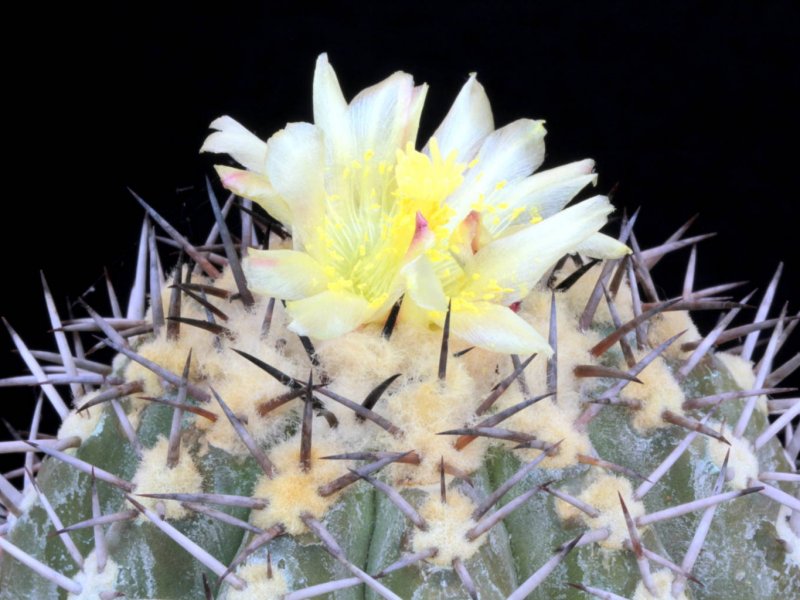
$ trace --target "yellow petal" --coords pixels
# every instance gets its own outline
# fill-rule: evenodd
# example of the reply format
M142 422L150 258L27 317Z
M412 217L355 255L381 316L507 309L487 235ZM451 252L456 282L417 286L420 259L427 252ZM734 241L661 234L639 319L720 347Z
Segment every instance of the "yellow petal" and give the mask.
M481 143L494 129L494 123L490 104L483 87L477 80L475 74L472 74L459 93L443 121L432 136L436 139L443 157L448 157L452 151L456 151L456 162L465 164L471 161L477 153ZM428 144L423 151L428 152Z
M447 226L452 230L473 209L481 210L476 204L487 197L500 186L513 182L528 175L540 165L544 157L544 137L546 133L543 122L526 119L521 119L491 133L483 142L477 156L475 165L466 172L463 184L446 202L454 209L454 214Z
M291 217L289 209L285 202L272 187L265 176L251 172L220 165L214 165L224 187L237 195L251 200L257 203L274 218L287 226L291 224Z
M222 116L212 122L209 128L217 130L206 138L199 152L207 152L228 154L247 169L259 173L264 173L266 160L267 146L265 142L260 139L235 120L228 116Z
M287 300L294 300L318 294L326 288L328 279L322 267L306 253L290 250L250 250L243 263L243 267L249 288L255 293Z
M322 134L319 128L307 123L289 123L286 128L273 135L267 143L268 150L266 168L266 174L273 187L287 203L291 214L292 233L295 247L299 247L314 236L316 228L323 220L325 192L324 184L325 156Z
M587 185L596 183L597 177L593 172L594 161L588 159L537 173L493 192L486 200L486 204L492 206L491 211L483 221L488 230L496 237L509 227L534 223L554 215L565 206Z
M454 301L451 316L451 333L471 344L499 353L530 354L536 352L549 357L553 352L544 338L528 323L508 307L486 302L465 303Z
M446 310L448 302L443 290L442 285L427 257L422 255L404 267L401 273L405 279L406 291L412 301L426 310L439 311Z
M598 196L574 205L539 223L525 228L492 242L478 252L467 267L467 274L471 282L463 289L474 294L476 298L485 299L485 294L494 294L493 300L508 304L524 297L532 287L559 258L575 249L605 224L607 216L613 209L606 197ZM498 293L497 289L504 289L504 293Z
M592 258L609 259L618 259L631 253L631 249L614 238L601 233L595 233L582 243L576 249L577 252Z
M414 88L412 75L401 72L396 72L385 80L362 91L352 100L349 108L350 122L356 144L356 159L368 152L372 154L377 162L386 161L393 164L396 150L405 147L407 141L412 141L409 136L416 133L426 88Z
M319 339L331 339L352 331L362 324L371 316L375 309L370 307L369 303L364 299L349 293L328 290L307 298L287 303L287 308L293 320L288 329L302 335Z

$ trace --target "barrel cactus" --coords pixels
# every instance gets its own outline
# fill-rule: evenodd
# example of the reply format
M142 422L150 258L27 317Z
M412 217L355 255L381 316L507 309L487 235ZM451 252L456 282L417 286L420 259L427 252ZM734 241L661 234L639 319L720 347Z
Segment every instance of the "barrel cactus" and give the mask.
M30 430L0 447L25 457L18 484L0 477L0 599L220 598L576 599L581 598L790 598L800 590L800 502L797 498L800 402L780 384L800 362L775 360L799 318L770 312L781 270L761 295L729 296L736 283L695 290L696 247L707 235L688 235L689 222L661 245L642 249L633 231L637 214L621 217L618 235L600 233L613 208L599 195L566 206L597 179L590 159L533 173L544 159L544 123L523 118L495 130L488 99L474 75L468 79L441 125L419 151L415 143L426 88L399 72L346 102L324 54L314 73L314 124L293 122L264 142L228 116L216 120L202 150L228 156L239 165L216 167L228 202L218 202L213 181L206 190L217 221L207 240L191 242L146 203L135 280L125 312L111 287L109 316L83 302L84 317L62 319L45 281L45 300L58 352L31 350L6 322L11 338L31 374L4 383L41 387ZM684 249L690 254L681 293L667 299L650 274L663 256ZM64 421L55 437L38 431L43 402L49 402ZM702 336L688 314L700 310L722 311L718 325ZM172 272L162 272L158 244L181 252ZM89 347L110 347L117 355L109 365L96 360ZM732 324L754 307L755 316Z

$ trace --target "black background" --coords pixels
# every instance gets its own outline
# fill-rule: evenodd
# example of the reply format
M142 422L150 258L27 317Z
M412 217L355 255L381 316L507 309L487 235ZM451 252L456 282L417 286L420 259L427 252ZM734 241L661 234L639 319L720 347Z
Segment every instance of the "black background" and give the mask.
M211 119L228 113L265 138L289 121L311 120L311 80L316 54L327 51L347 97L401 68L430 85L420 138L430 135L469 73L476 70L490 97L498 126L523 116L547 119L548 167L590 156L596 160L601 193L619 183L614 203L621 208L643 208L637 233L644 244L659 243L695 212L702 214L694 232L717 231L720 236L700 246L698 286L744 279L763 290L780 259L787 265L777 298L796 310L800 300L796 191L798 76L797 34L800 12L798 3L592 2L509 2L499 6L463 1L449 9L434 3L333 3L325 9L307 3L257 4L218 3L212 8L118 3L114 13L84 8L25 8L29 13L6 23L7 32L24 34L4 51L5 158L3 235L0 239L4 274L0 310L34 348L56 348L45 332L48 325L37 274L44 268L60 305L96 284L107 265L122 296L129 285L142 212L124 189L129 185L196 239L205 236L211 213L199 190L212 161L197 154ZM25 428L34 392L2 390L0 410L14 425ZM687 252L661 264L654 273L666 296L679 293ZM24 368L7 337L0 343L0 375L19 374ZM105 310L104 297L97 292L88 299ZM781 356L790 357L800 346L796 340Z

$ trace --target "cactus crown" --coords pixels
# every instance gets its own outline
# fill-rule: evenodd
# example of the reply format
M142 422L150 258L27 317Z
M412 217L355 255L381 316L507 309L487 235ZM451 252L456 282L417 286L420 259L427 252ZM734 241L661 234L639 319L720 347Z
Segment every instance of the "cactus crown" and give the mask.
M713 577L713 561L700 553L707 537L743 547L716 551L722 565L743 570L735 584L757 598L788 592L800 582L797 498L791 492L800 436L784 451L773 436L799 412L796 400L766 400L798 362L774 363L797 318L766 319L781 271L774 278L751 325L729 326L753 294L738 302L720 295L734 286L693 289L696 244L706 236L685 237L689 223L662 245L641 250L632 231L637 215L624 219L616 239L599 232L612 208L601 195L564 208L595 179L590 159L532 174L544 159L543 124L523 119L495 130L486 94L473 74L438 129L419 152L414 145L426 88L399 72L346 102L324 54L314 74L314 124L292 123L264 143L228 116L216 120L202 150L228 154L242 167L216 166L230 199L221 207L209 182L208 194L218 222L204 246L194 246L138 196L147 213L131 301L123 317L112 291L114 316L106 319L86 305L89 317L62 323L45 283L45 295L60 354L33 352L8 328L41 391L64 419L56 440L38 436L35 417L30 439L8 449L49 455L35 480L28 470L24 494L0 478L7 515L0 547L36 573L14 576L3 558L3 599L26 591L58 598L57 587L76 597L189 597L203 590L207 597L300 599L329 593L339 597L582 597L687 598L729 594L733 580ZM667 253L692 246L684 291L677 298L662 299L649 273ZM118 355L110 368L84 354L79 331L96 331ZM163 278L151 218L182 251L177 267ZM701 337L687 310L726 310L717 328ZM242 235L235 242L226 217L238 195ZM751 363L761 330L774 328L754 374ZM741 565L753 552L765 555L754 576ZM77 402L73 411L53 384L70 385ZM746 336L739 351L712 353L716 346ZM40 363L47 359L64 367L48 379Z

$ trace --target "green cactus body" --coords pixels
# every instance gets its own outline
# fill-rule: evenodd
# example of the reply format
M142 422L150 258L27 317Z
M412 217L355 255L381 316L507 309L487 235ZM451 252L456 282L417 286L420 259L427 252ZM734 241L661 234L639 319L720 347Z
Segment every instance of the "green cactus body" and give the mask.
M483 211L476 204L453 231L446 229L455 203L441 213L413 195L438 189L448 200L473 166L408 149L398 154L395 176L371 169L372 154L344 172L361 169L360 183L352 183L357 194L378 180L397 186L397 200L411 212L391 212L389 221L418 240L429 236L404 266L391 246L376 246L376 256L397 270L382 276L367 252L354 248L353 279L318 267L323 254L292 212L291 189L270 197L252 192L262 143L231 121L216 121L219 131L205 149L229 152L252 171L221 170L224 184L265 206L269 213L305 239L287 240L273 220L242 210L242 246L262 243L272 251L251 250L243 269L225 220L212 194L228 265L221 274L200 250L184 245L195 264L179 264L166 281L151 267L151 309L145 314L143 285L134 285L129 318L114 321L96 315L69 324L102 332L118 354L109 371L79 356L83 384L98 387L76 398L56 439L33 438L45 458L24 494L5 488L2 503L9 509L1 534L0 600L109 598L578 599L592 596L635 599L794 598L800 589L797 476L790 448L784 449L770 426L769 414L797 414L792 400L767 400L787 370L773 363L790 319L776 319L760 364L750 362L759 328L745 331L748 340L741 355L710 350L729 323L701 338L685 309L743 307L715 297L694 296L690 288L679 301L659 301L652 294L649 270L665 253L680 248L684 229L664 246L626 256L624 244L596 233L609 209L605 200L588 200L554 215L541 203L524 207L531 222L493 230L491 216L507 209L499 201ZM502 244L532 227L555 248L531 282L503 281ZM546 188L564 204L593 178L585 172L549 189L559 169L543 173ZM418 264L464 258L464 282ZM592 221L577 239L559 246L557 231L576 220ZM332 301L325 315L303 309L308 289ZM137 272L144 279L147 253L155 266L155 238L145 234ZM287 138L301 134L290 126L264 146L273 154ZM332 72L322 56L314 86L329 86ZM522 122L524 140L541 142L541 125ZM266 168L276 189L294 176ZM61 354L66 375L79 375L70 358ZM465 87L473 99L482 89L473 78ZM268 285L286 285L283 294L264 294ZM469 287L494 272L486 288ZM232 150L232 135L250 150ZM491 157L478 152L478 163L491 166ZM605 258L592 266L581 255ZM399 293L387 281L405 281ZM499 194L506 180L491 183Z

